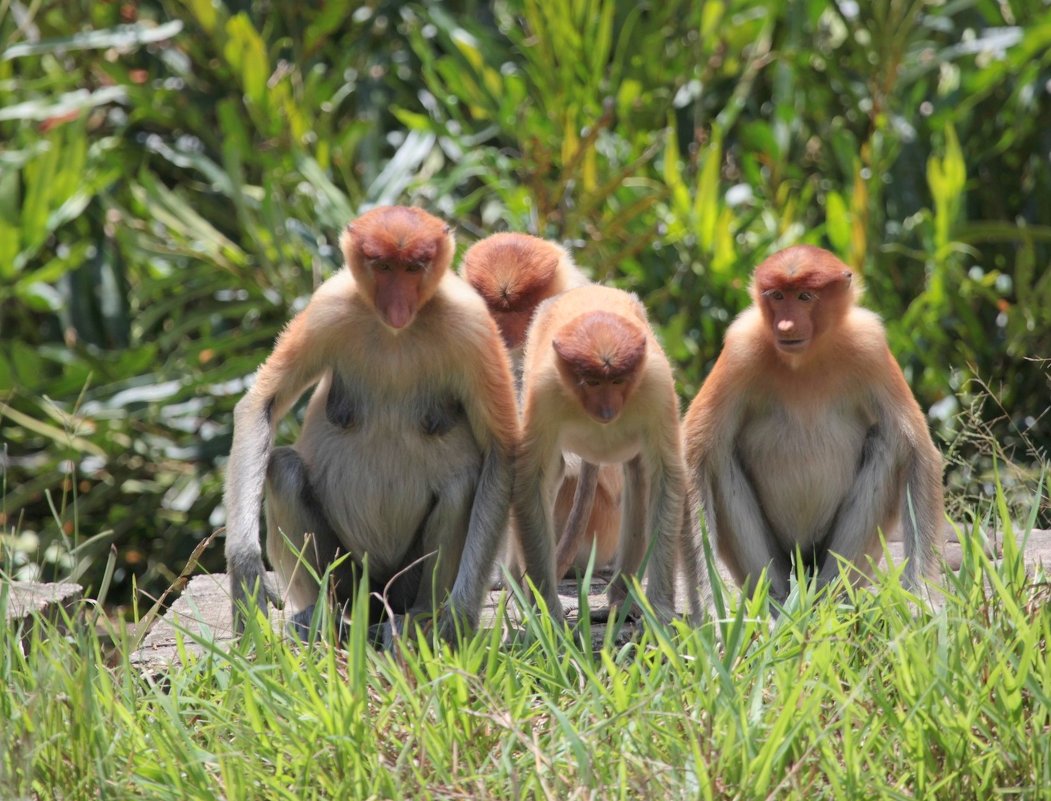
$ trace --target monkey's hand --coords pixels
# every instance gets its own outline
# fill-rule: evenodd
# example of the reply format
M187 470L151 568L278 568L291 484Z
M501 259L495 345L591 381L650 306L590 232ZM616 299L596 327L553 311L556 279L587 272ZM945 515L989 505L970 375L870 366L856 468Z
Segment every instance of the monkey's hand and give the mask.
M446 604L439 613L436 622L438 636L452 648L456 648L461 640L469 636L477 627L477 620L450 604Z
M624 575L617 575L610 583L607 588L608 610L597 610L592 615L593 622L599 618L595 616L605 613L605 620L623 615L625 620L636 621L642 618L642 610L636 599L630 583ZM662 614L655 609L659 620Z
M237 633L243 633L247 615L253 614L253 610L257 607L266 615L268 610L268 603L278 608L283 607L283 601L268 578L261 557L257 557L241 563L230 565L230 585L234 628Z
M375 641L383 651L391 651L397 642L402 639L409 640L415 640L418 632L421 637L427 638L434 627L434 615L428 610L410 611L404 614L392 614L376 626L377 635Z

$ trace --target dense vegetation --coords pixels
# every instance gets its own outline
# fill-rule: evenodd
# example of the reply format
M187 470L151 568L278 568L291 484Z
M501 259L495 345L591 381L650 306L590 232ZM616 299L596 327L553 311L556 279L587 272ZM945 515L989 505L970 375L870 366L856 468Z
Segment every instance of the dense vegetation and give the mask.
M641 293L677 366L684 398L692 397L719 350L722 331L746 301L747 274L764 255L799 240L828 246L864 272L870 305L886 317L891 343L950 460L949 483L957 520L973 514L997 458L1012 509L1032 503L1031 487L1051 444L1048 395L1051 348L1051 10L1043 0L764 2L760 0L508 0L504 2L325 2L0 0L0 434L3 450L4 568L18 575L73 576L127 600L134 580L154 593L178 572L195 543L221 524L219 471L230 443L232 407L284 321L338 262L333 245L343 224L366 205L393 201L419 203L457 223L461 247L496 229L524 230L567 242L594 276Z

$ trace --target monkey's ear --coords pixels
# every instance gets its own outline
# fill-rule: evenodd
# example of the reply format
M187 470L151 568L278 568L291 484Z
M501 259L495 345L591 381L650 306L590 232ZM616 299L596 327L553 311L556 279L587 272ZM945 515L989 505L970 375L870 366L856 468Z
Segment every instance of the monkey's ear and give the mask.
M851 285L853 277L853 273L849 270L843 272L843 278L847 286Z
M345 257L348 257L352 247L352 243L354 234L352 225L348 224L342 232L339 238L339 246Z
M455 233L455 226L451 224L446 223L443 230L443 234L447 235Z

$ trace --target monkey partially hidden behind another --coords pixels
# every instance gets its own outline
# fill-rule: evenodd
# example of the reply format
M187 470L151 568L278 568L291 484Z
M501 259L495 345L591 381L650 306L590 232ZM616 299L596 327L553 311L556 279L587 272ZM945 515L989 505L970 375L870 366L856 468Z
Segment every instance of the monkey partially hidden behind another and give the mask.
M570 289L590 284L588 278L578 269L565 249L554 243L531 235L516 233L498 233L479 241L465 252L461 269L463 276L482 296L497 323L511 356L513 370L520 393L524 349L528 328L537 307L546 300ZM610 566L617 552L621 520L622 471L619 465L603 465L596 470L573 453L565 453L563 475L554 506L554 531L562 533L557 558L556 575L560 580L571 567L586 569L594 549L594 567L599 568ZM513 570L517 569L513 558L508 560Z
M679 423L679 407L670 365L651 330L641 303L633 294L592 284L565 292L540 305L528 333L523 374L523 436L517 461L513 498L514 522L528 575L533 579L553 616L561 620L562 610L556 590L553 507L564 450L579 454L587 465L624 464L622 524L617 565L621 577L609 586L610 606L620 605L627 596L626 576L637 575L648 553L647 596L659 618L668 621L674 614L676 568L680 555L685 559L691 613L699 615L697 552L692 541L679 541L688 531L682 526L686 487Z
M290 322L235 411L234 438L226 473L225 500L228 515L226 549L235 620L242 627L242 612L287 598L298 626L306 625L320 590L316 578L340 555L350 555L334 573L336 602L350 603L366 556L371 590L384 591L396 615L438 613L439 633L451 640L458 626L475 627L508 516L518 421L510 363L485 304L461 279L447 270L454 253L454 238L447 224L417 208L383 207L369 211L350 224L340 240L347 266L317 289L306 308ZM273 447L275 427L303 392L315 384L299 438L293 447ZM265 583L258 519L266 484L267 554L283 585L279 590Z
M793 554L798 546L808 568L822 585L840 574L839 555L850 564L855 580L868 576L881 554L879 534L902 526L906 553L905 584L914 590L934 570L941 545L940 534L944 516L940 454L932 442L925 419L887 345L883 327L876 314L855 305L861 290L854 272L828 251L804 244L778 252L758 266L752 283L753 304L730 325L720 357L683 419L687 469L717 551L736 580L748 590L766 567L775 599L786 598Z

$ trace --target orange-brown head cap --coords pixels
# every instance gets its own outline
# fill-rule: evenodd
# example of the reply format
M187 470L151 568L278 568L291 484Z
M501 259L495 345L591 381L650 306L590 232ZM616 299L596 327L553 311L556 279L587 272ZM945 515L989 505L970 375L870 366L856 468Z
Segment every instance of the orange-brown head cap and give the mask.
M644 359L646 347L646 334L639 326L626 318L610 312L594 311L576 317L561 328L553 338L553 347L561 360L581 379L606 380L629 378L637 373Z
M812 245L796 245L773 254L760 264L753 277L753 293L757 301L765 293L773 290L819 292L832 286L848 287L854 284L855 272L829 251Z

